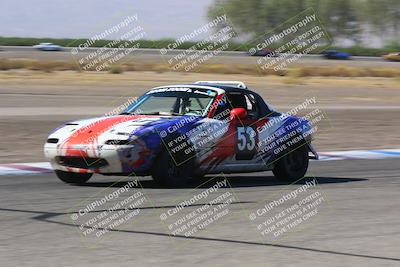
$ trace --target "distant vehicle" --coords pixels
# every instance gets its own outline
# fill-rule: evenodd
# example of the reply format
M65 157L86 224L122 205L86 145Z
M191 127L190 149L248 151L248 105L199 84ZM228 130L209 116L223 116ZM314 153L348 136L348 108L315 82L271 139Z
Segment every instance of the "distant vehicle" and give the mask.
M252 56L261 56L265 57L266 56L273 57L277 57L278 55L279 54L274 51L270 49L266 48L263 48L265 49L257 50L253 53L249 53L251 57Z
M63 47L59 45L56 45L52 43L40 43L39 45L35 45L32 47L41 51L62 51L63 49Z
M341 52L334 50L330 50L323 53L323 57L327 58L328 59L348 60L351 59L351 55L349 53Z
M383 56L384 59L391 61L396 61L400 62L400 52L396 52L394 53L390 53L386 55Z

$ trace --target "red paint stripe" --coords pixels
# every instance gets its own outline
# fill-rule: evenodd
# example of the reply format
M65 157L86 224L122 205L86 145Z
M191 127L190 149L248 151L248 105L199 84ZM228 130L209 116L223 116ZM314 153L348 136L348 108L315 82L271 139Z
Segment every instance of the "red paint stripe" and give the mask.
M65 144L66 145L80 144L84 145L87 144L91 144L103 133L110 129L114 126L123 122L130 121L129 117L123 116L116 116L118 117L113 117L101 119L79 129L73 134L69 137Z
M208 118L212 118L214 115L217 107L219 103L218 103L221 98L222 100L223 94L219 95L215 98L215 99L208 114Z
M130 122L149 117L150 116L144 116L139 115L135 116L120 116L104 118L94 122L90 123L90 124L79 129L67 139L61 147L61 149L66 149L69 156L79 156L83 157L88 156L86 151L79 150L73 148L74 145L85 145L94 148L98 141L98 137L107 131L119 124L127 122Z

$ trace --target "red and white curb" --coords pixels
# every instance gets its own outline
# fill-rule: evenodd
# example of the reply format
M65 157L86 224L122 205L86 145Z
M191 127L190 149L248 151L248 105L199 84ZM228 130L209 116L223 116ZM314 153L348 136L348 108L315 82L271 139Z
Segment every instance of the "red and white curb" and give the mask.
M362 150L342 151L322 152L318 153L320 157L319 159L320 161L337 160L364 159L383 159L396 158L400 158L400 149L383 149L379 150Z
M323 152L319 152L320 157L319 161L343 160L358 159L379 159L400 158L400 149L384 149L380 150L363 150L341 151ZM37 162L35 163L22 163L0 164L0 176L9 175L32 175L39 174L52 173L53 171L50 164L47 162Z
M0 164L0 175L32 175L37 174L52 173L53 171L52 167L51 167L50 163L46 162L37 162L35 163L20 163L4 164Z

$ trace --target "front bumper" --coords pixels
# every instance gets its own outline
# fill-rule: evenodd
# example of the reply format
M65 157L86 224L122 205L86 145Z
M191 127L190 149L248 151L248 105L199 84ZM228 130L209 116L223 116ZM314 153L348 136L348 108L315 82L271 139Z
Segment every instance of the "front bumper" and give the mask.
M130 173L136 170L133 168L136 158L131 147L127 146L116 148L114 145L113 148L100 148L76 147L73 149L60 149L54 144L46 144L44 148L45 157L48 159L53 169L70 172L87 173L100 173L104 174L111 173Z

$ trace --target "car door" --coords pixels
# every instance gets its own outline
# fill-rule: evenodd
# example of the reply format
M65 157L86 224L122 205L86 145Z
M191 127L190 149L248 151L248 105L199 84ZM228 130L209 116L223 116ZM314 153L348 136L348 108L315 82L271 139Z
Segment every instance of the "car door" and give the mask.
M211 156L215 158L215 161L219 160L219 164L227 166L238 165L248 165L259 161L258 156L259 141L257 129L265 120L259 118L259 109L254 97L246 91L240 90L241 91L230 92L226 93L225 99L226 103L218 106L214 117L218 117L226 122L227 126L225 133L217 143L213 149L214 150ZM239 110L243 108L247 116L240 118L232 115L232 110ZM218 116L222 114L225 116Z
M215 145L207 156L202 162L203 165L207 165L211 168L216 168L220 171L231 172L237 172L236 167L244 171L258 170L261 164L259 164L260 160L258 155L259 141L257 129L260 125L265 123L265 119L260 119L258 107L254 98L251 94L244 91L228 92L224 97L226 99L217 106L212 118L222 121L226 124L223 135L215 141ZM239 109L246 112L247 116L240 118L232 117L232 110Z
M264 119L260 118L259 109L256 102L255 98L248 92L240 92L240 94L234 93L227 97L231 100L232 109L242 108L246 110L247 116L244 118L232 118L232 122L235 126L235 156L232 163L239 164L248 164L257 162L257 158L260 144L259 136L257 130L260 125L264 123Z

